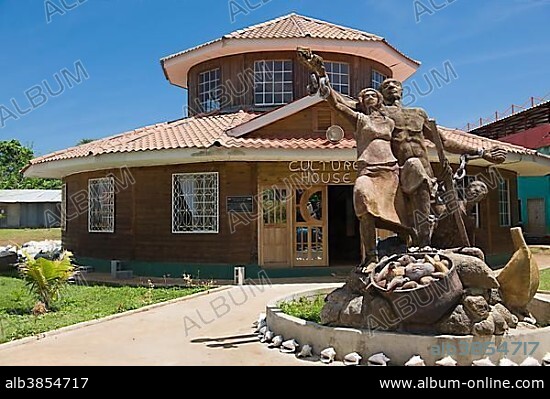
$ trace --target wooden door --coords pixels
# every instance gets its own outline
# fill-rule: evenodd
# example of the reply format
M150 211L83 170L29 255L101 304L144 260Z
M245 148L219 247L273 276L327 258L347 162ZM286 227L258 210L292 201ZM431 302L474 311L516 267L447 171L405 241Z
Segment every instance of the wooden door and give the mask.
M545 203L543 198L538 198L534 199L527 199L527 205L528 219L527 230L528 234L532 236L544 236L546 228L545 223L546 223L545 210Z
M320 186L311 188L307 190L295 190L293 204L294 223L292 231L293 253L293 264L296 266L328 266L328 250L327 239L328 235L327 222L327 186Z
M287 189L283 188L271 187L260 189L261 195L260 208L261 206L260 223L260 264L263 266L290 266L290 261L289 256L290 252L289 239L289 216L288 212L289 208L289 193Z

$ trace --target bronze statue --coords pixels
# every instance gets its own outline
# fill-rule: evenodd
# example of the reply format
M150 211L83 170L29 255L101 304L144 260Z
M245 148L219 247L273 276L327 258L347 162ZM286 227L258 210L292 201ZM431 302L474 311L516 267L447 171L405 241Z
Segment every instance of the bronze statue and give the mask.
M430 164L424 140L427 139L437 144L438 139L437 134L440 138L445 151L457 154L480 155L487 161L495 163L503 163L506 158L506 151L498 146L487 151L460 143L447 136L443 132L439 131L422 108L402 108L401 101L403 92L402 83L394 79L386 79L379 88L384 97L385 109L388 115L395 123L395 127L392 137L392 149L401 169L400 178L401 188L411 205L414 224L418 240L415 245L422 247L431 245L431 235L435 226L435 219L430 214L430 209L437 187L433 171ZM447 181L451 172L450 165L446 161L442 168L443 172L438 179ZM447 190L454 190L454 187L446 187Z
M299 51L301 61L318 76L319 80L313 82L316 86L313 91L318 89L320 93L334 109L356 126L355 138L357 143L358 165L358 175L354 188L354 206L356 215L360 221L360 226L363 255L363 264L367 264L371 261L376 259L376 227L383 228L404 234L413 234L412 230L406 226L410 223L401 219L407 216L406 208L403 197L399 188L399 170L398 161L392 153L391 144L392 132L395 126L393 120L387 117L383 109L383 98L381 93L373 89L364 89L359 94L359 111L355 108L355 104L346 99L331 87L327 77L322 58L313 54L306 48Z
M445 182L445 190L454 192L455 188L451 176L452 170L442 151L454 153L481 156L489 162L500 163L506 159L506 150L494 147L487 151L458 142L440 131L423 109L402 107L401 102L403 92L402 83L394 79L386 79L380 87L383 100L382 105L375 89L365 89L360 92L358 102L345 97L331 88L322 58L309 49L299 48L298 57L314 74L309 90L313 94L317 92L337 111L350 121L356 128L355 136L357 143L359 173L354 190L354 200L355 212L361 223L361 238L363 249L363 263L376 258L375 242L375 226L413 237L413 244L420 247L429 246L437 218L430 213L438 187L438 180ZM443 172L436 179L429 160L425 138L435 143L439 153ZM463 230L463 236L467 237L461 216L458 212L455 219L458 228Z
M432 208L437 218L437 223L431 241L431 245L436 248L447 249L459 247L463 246L459 236L456 233L456 225L449 210L445 204L437 204ZM475 244L475 218L473 214L474 207L488 196L488 189L486 184L480 180L475 180L468 185L464 191L464 199L459 202L459 214L464 222L468 237L469 243Z
M479 149L455 140L436 126L423 109L401 107L402 83L390 78L381 84L381 93L373 89L362 89L357 102L332 90L321 58L307 49L298 49L299 58L313 73L309 89L311 94L318 94L354 125L358 156L358 175L354 189L354 204L356 215L360 219L363 262L361 266L352 270L346 284L328 295L320 315L322 324L333 326L404 332L486 336L501 335L518 324L518 319L534 326L536 322L527 309L539 285L538 269L519 229L511 229L518 250L498 278L484 260L481 249L465 246L469 241L466 228L472 207L489 193L484 183L476 181L467 186L464 201L458 201L455 181L463 180L468 157L475 155L493 163L500 163L506 160L506 151L498 147ZM411 236L417 246L451 247L451 249L409 248L372 263L377 258L375 227L380 227ZM436 179L430 163L425 139L435 143L442 171ZM444 151L462 154L460 167L454 177ZM405 315L397 304L405 297L411 302L427 299L424 306L410 308L411 312Z

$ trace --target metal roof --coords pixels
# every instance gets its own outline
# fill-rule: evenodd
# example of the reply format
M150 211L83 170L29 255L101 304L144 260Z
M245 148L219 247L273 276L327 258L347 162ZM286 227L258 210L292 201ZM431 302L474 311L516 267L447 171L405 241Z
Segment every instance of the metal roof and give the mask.
M0 190L0 203L56 203L61 202L61 190Z

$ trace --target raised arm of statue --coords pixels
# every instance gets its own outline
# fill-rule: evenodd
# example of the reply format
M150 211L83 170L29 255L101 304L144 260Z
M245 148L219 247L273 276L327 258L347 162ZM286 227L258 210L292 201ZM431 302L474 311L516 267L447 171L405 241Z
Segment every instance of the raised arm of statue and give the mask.
M458 141L446 131L440 128L437 128L445 151L456 154L481 155L486 161L498 164L504 162L506 159L507 151L499 146L494 146L489 149L485 149ZM432 133L433 126L431 126L427 115L423 110L425 120L423 132L425 137L434 143L433 131Z
M329 104L333 108L340 113L355 126L359 117L359 113L349 105L351 103L345 100L340 93L334 90L331 86L327 76L323 58L313 53L310 49L304 48L298 48L298 58L310 71L314 73L319 80L319 93Z

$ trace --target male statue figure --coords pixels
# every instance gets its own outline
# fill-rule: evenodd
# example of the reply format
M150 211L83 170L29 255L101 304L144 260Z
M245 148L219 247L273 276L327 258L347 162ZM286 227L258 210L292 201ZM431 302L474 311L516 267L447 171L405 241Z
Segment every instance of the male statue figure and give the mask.
M312 53L307 49L299 49L299 58L317 77L315 81L315 91L319 90L320 95L325 98L329 105L356 127L355 136L357 146L358 168L358 175L354 188L354 207L356 215L360 221L360 227L363 258L361 264L365 265L376 259L376 227L383 228L405 235L413 234L412 230L406 226L402 219L407 210L399 186L399 168L397 160L392 151L390 142L394 128L394 121L387 117L384 111L382 94L373 89L364 89L359 94L359 103L356 108L356 103L345 98L332 88L328 80L322 58Z
M485 160L494 163L503 163L506 158L506 151L500 147L496 147L486 150L458 142L450 137L446 137L444 133L436 131L436 125L428 119L426 112L420 108L407 108L402 106L401 101L403 92L402 83L394 79L387 79L381 84L380 89L384 97L385 111L390 119L395 122L391 143L393 152L401 169L400 174L400 186L411 207L417 238L415 245L422 247L430 245L435 220L430 215L431 201L435 194L436 188L436 180L428 156L424 140L427 139L435 143L434 134L439 134L444 148L448 152L457 154L482 155ZM443 174L452 172L448 163L443 168Z

